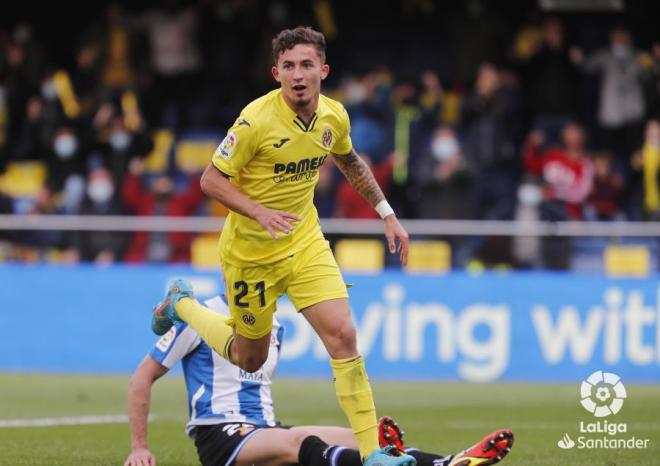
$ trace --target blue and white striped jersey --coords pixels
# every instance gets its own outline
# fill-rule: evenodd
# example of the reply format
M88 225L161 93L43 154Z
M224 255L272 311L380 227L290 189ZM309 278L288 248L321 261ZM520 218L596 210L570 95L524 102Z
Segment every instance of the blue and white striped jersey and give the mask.
M173 367L178 361L182 361L184 375L188 396L189 421L186 427L188 434L194 425L209 425L227 422L246 422L262 425L275 425L275 421L271 391L272 379L277 366L284 329L274 317L269 353L267 360L260 370L254 373L248 373L227 361L212 350L191 327L184 323L176 325L160 338L150 353L152 358L169 369ZM230 314L228 308L221 298L217 297L205 302L209 308L226 315Z

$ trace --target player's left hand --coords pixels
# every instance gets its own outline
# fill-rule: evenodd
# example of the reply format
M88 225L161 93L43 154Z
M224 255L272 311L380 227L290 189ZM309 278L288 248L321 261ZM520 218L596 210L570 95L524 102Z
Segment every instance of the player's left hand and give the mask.
M125 462L124 466L156 466L156 460L153 454L146 448L137 448L132 451Z
M385 228L385 235L387 239L390 253L394 254L398 250L400 257L401 263L403 266L407 265L409 241L409 236L394 214L391 214L384 218ZM399 243L397 249L396 241L397 239Z

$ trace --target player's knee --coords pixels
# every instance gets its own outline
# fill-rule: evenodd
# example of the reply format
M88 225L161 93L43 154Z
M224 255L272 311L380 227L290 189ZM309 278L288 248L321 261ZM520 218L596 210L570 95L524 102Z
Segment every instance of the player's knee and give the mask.
M339 329L338 338L343 348L345 347L356 348L356 330L354 325L352 321L348 321Z
M356 330L353 323L350 319L337 326L335 330L330 337L326 339L326 346L329 353L333 358L339 358L350 357L357 353L356 334Z
M270 334L257 340L253 340L237 336L232 344L232 361L240 368L247 372L257 372L267 360L270 347Z
M260 353L249 353L243 355L239 354L237 365L242 369L247 372L253 373L258 371L263 365L266 361L267 357L267 353L264 355Z
M289 460L293 460L292 463L297 463L299 459L299 454L303 443L309 436L310 438L311 433L305 430L300 428L294 427L289 432L290 434L288 438L288 449L292 454L292 458L289 458Z
M257 372L264 364L268 358L268 347L263 348L259 347L251 347L246 351L238 351L238 360L236 365L247 372Z

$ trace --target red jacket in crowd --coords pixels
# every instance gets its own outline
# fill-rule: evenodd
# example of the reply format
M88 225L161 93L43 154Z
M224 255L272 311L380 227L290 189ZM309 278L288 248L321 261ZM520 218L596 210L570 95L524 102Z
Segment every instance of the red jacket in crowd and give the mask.
M594 174L593 164L587 156L583 154L577 157L571 157L564 148L558 147L551 148L541 153L537 149L535 145L527 144L523 150L524 165L527 173L541 178L544 183L544 198L551 200L562 201L565 205L568 217L575 220L582 219L582 208L592 189Z
M122 199L126 207L136 215L145 216L157 215L170 216L190 216L198 209L205 197L200 187L199 177L192 177L187 191L180 193L172 193L164 202L157 213L159 199L152 193L143 189L140 178L131 174L126 174L122 188ZM169 262L190 262L190 247L193 236L191 232L166 232L169 243ZM125 262L143 262L147 260L151 232L135 231L130 240L124 258Z

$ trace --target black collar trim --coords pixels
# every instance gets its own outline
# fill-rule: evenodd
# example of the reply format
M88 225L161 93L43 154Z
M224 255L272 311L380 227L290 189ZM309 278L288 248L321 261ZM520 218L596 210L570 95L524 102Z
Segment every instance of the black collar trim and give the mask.
M301 117L297 115L293 122L297 126L304 132L308 132L313 130L318 119L318 114L314 113L313 117L309 124L310 125L306 125L304 121Z

